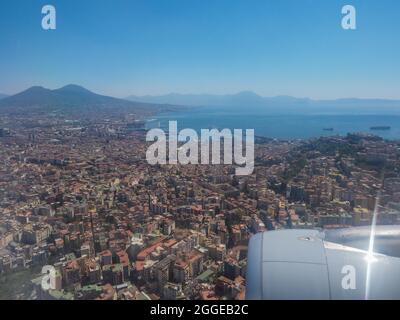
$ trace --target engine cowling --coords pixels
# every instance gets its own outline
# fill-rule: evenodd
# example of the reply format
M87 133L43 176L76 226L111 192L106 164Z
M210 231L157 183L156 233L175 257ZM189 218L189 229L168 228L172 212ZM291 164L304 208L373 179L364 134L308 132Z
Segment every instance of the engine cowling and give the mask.
M254 235L251 239L249 245L246 282L246 299L253 300L290 300L294 299L309 300L343 300L386 299L400 299L400 258L377 252L371 253L368 249L370 234L370 228L352 228L339 231L299 230L292 230L270 231ZM390 253L391 249L398 248L395 244L400 240L400 227L377 227L375 231L375 240L380 249ZM385 243L390 244L389 248L385 247Z

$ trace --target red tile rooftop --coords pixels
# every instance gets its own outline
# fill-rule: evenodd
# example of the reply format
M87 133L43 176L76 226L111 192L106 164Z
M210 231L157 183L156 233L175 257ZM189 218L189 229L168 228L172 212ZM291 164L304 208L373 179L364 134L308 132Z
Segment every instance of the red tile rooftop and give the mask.
M157 243L151 246L146 248L140 252L139 253L137 256L137 260L142 261L144 261L148 255L149 256L153 251L157 250L156 249L159 245L159 243Z
M243 291L242 289L235 298L235 300L245 300L245 290L243 287Z
M189 261L191 262L195 261L203 256L201 255L203 254L197 253L195 254L194 254L189 257Z
M188 266L188 262L186 261L181 260L177 260L175 263L175 267L176 266L180 268L186 268Z
M67 263L67 267L65 268L70 269L79 269L78 261L76 260L71 260L71 261Z
M124 251L121 251L117 252L118 257L119 255L120 262L124 267L129 266L129 259L127 253Z
M202 291L200 294L201 300L218 300L218 298L216 297L214 292L212 291Z
M177 243L177 240L173 239L172 239L165 241L163 244L163 246L167 248L171 247Z
M104 251L103 251L99 254L102 256L112 256L112 254L110 250L106 250Z
M245 283L245 279L241 276L237 276L234 281L236 284L244 285Z
M136 261L135 266L136 271L140 272L141 271L144 269L145 262L143 261Z

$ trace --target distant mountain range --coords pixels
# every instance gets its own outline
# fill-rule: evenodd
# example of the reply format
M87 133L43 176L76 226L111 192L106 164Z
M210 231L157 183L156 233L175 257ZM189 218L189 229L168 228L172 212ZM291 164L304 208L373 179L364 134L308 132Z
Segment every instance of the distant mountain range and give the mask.
M264 97L250 91L246 91L235 94L222 95L202 94L180 94L174 93L158 96L130 96L125 99L121 99L94 93L81 86L71 84L58 89L52 90L39 86L35 86L17 94L10 96L0 95L0 111L6 112L36 110L46 112L56 110L76 112L77 111L117 111L131 110L143 115L176 110L177 106L200 107L226 107L234 109L247 110L267 109L272 112L303 113L325 113L378 114L400 114L400 100L370 99L313 100L308 98L299 98L288 96Z
M0 100L7 97L9 96L5 94L1 94L0 92Z
M299 98L288 96L264 97L250 91L246 91L235 94L225 95L193 94L182 94L172 93L167 95L153 96L130 96L125 99L129 100L150 103L163 103L176 105L197 106L231 107L250 108L258 107L265 108L272 108L283 107L295 110L317 110L334 111L339 108L342 110L357 110L359 109L371 111L375 110L384 111L389 111L395 109L400 110L400 100L370 99L355 99L357 98L330 100L314 100L307 98Z
M71 110L76 111L77 109L81 111L112 110L118 111L126 109L140 111L146 113L151 113L167 107L155 104L140 102L134 102L102 95L94 93L80 86L71 84L58 89L52 90L37 86L32 87L15 95L6 97L0 100L0 110L4 109L9 110L19 109L28 110L61 110L66 111Z
M303 104L309 102L309 99L301 99L288 96L279 96L270 98L262 97L251 91L244 91L236 94L221 95L203 94L183 94L173 93L165 95L155 96L135 96L133 95L126 98L127 100L156 103L164 103L180 105L193 106L241 106L245 105L250 106L261 106L278 103L288 103L286 102Z

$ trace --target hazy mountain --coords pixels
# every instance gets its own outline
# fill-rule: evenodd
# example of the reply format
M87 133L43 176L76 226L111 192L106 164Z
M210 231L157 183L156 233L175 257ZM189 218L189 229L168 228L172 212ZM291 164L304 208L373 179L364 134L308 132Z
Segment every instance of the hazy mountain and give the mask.
M155 103L167 103L163 101L165 101L169 104L181 105L190 106L232 106L238 104L247 103L251 102L253 104L257 105L263 102L263 98L252 92L239 92L241 93L230 95L222 95L200 94L184 94L172 93L167 95L155 96L131 96L127 97L127 100L144 102Z
M32 87L20 93L0 100L0 108L15 108L47 110L63 110L78 109L84 111L110 109L116 110L131 109L149 112L157 111L164 106L147 103L130 101L97 94L77 85L68 85L58 89L52 90L37 86Z
M164 103L180 105L195 106L249 106L253 107L258 106L272 106L272 105L289 103L294 104L303 104L311 102L306 98L296 98L288 96L264 97L260 96L253 92L249 91L244 91L236 94L222 95L196 94L182 94L172 93L167 95L155 96L131 96L127 97L127 100L155 103Z
M370 99L358 99L354 98L331 100L314 100L307 98L299 98L288 96L262 97L251 91L246 91L235 94L227 95L191 94L180 94L174 93L166 95L156 96L131 96L126 99L150 103L164 103L177 105L219 107L244 108L251 108L254 110L258 108L267 108L272 111L280 111L308 113L334 113L338 112L345 113L359 113L359 112L372 114L379 113L400 113L400 100Z
M5 94L1 94L0 92L0 100L7 97L9 96Z

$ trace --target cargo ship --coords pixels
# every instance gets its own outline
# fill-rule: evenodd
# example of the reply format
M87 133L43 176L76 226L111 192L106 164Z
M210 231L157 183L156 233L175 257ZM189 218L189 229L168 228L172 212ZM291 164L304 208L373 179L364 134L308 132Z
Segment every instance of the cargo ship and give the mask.
M391 130L391 127L389 126L374 126L369 128L371 129L369 130Z

